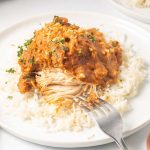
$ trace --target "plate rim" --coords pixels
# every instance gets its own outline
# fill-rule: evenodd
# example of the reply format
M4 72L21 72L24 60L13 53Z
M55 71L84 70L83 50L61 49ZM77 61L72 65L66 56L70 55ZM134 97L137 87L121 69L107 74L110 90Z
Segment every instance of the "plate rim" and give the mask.
M20 26L26 22L34 21L35 20L39 18L51 16L55 14L61 14L59 13L65 14L70 13L73 15L81 14L84 15L88 15L101 16L101 15L111 19L117 20L119 23L129 25L141 31L145 34L150 37L150 33L141 27L133 23L129 22L126 20L121 19L117 17L114 17L110 15L107 15L103 13L96 13L84 11L77 11L79 12L73 11L52 11L49 13L43 14L35 16L30 17L26 19L22 19L22 20L17 22L12 25L11 25L5 29L1 30L0 32L0 36L4 34L10 30L17 27L18 26ZM18 137L26 141L38 144L47 146L60 147L66 147L70 148L77 147L77 145L77 144L81 144L78 147L83 147L94 146L106 144L112 142L114 141L109 137L102 140L84 141L78 142L80 141L74 142L62 142L62 144L59 140L59 142L54 141L47 143L49 144L44 144L41 142L37 140L30 138L32 139L27 139L12 129L7 125L4 125L0 120L0 127L4 128L3 129L17 137ZM138 131L150 123L150 119L148 120L146 120L142 125L138 126L137 126L133 129L130 130L125 133L125 137L129 136L134 133Z

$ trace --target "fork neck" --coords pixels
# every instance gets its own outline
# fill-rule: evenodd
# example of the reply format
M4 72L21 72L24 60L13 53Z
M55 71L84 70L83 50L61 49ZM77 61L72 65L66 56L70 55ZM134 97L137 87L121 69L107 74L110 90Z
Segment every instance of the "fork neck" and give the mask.
M120 149L121 150L128 150L128 149L122 137L120 140L116 140L115 138L115 141L119 147Z

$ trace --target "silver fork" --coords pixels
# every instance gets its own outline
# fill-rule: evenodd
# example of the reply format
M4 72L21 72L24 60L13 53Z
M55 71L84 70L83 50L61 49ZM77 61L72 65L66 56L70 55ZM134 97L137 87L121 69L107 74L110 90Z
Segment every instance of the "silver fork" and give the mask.
M86 100L88 96L88 94L84 92L84 93L81 94L83 95L77 96L73 98L76 103L86 111L89 115L93 116L96 121L98 125L102 130L102 131L108 135L112 138L114 139L114 140L117 144L120 149L121 150L128 150L128 149L123 139L123 135L122 133L123 127L123 123L122 119L120 115L114 107L106 102L100 98L97 99L99 99L99 103L92 103L92 105L89 105L89 104ZM98 115L99 113L103 113L103 115Z

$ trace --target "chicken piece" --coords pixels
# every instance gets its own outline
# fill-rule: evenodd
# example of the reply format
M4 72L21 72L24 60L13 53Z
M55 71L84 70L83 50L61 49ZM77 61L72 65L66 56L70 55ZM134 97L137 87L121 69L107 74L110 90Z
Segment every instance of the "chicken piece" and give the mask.
M38 87L35 76L37 72L42 71L49 69L58 68L65 72L67 72L82 83L89 84L93 84L102 86L103 88L110 84L114 83L116 80L119 72L119 68L122 62L122 50L118 41L113 41L107 42L101 32L94 28L90 29L83 29L75 25L71 25L66 18L59 17L55 16L52 22L46 25L41 29L35 32L31 43L23 53L20 58L18 62L21 68L22 72L18 85L18 87L21 93L29 92L33 88ZM32 80L28 80L31 76Z

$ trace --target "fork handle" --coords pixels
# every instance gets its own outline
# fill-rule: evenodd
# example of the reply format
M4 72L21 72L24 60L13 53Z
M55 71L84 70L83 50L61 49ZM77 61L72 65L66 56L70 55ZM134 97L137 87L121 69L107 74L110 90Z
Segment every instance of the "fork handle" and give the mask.
M116 140L115 138L115 141L119 147L120 149L121 150L128 150L128 149L122 137L120 140Z

